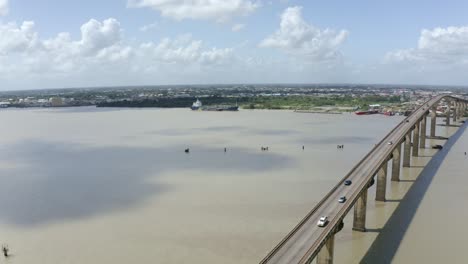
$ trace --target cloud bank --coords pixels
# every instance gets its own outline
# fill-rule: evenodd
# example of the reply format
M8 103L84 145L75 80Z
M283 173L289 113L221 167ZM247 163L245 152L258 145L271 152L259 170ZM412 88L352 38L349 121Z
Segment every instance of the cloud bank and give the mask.
M453 27L441 28L439 27L431 30L423 29L419 38L418 44L416 48L398 50L391 52L386 55L386 61L389 62L425 63L448 64L466 64L468 61L468 26L462 27Z
M176 38L164 38L160 41L131 44L127 44L119 21L113 18L100 21L92 19L80 26L80 38L74 39L69 32L58 33L54 38L43 39L37 31L33 21L26 21L19 25L15 23L0 24L0 80L10 80L39 79L62 80L68 78L78 78L89 79L97 77L94 81L95 85L99 85L101 79L108 75L109 80L117 81L121 78L138 79L143 75L162 78L167 75L174 74L182 75L186 72L198 72L218 66L227 64L232 58L233 48L206 47L202 41L194 39L190 34L180 36Z
M214 20L219 22L223 22L231 19L237 16L244 16L249 14L256 10L259 6L259 3L248 0L231 0L227 1L223 0L128 0L127 6L133 8L150 8L159 12L162 16L178 20L188 19L203 20Z

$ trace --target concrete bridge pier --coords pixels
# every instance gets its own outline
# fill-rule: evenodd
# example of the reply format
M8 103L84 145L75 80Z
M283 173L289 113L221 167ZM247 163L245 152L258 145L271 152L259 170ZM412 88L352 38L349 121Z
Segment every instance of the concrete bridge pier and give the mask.
M437 135L435 135L436 129L436 107L432 107L431 118L431 124L430 133L430 137L433 138Z
M454 125L457 120L457 116L458 114L457 115L458 110L457 112L458 108L457 110L458 106L458 102L455 101L453 102L454 106L453 115L453 119Z
M412 156L417 157L419 152L419 144L420 126L420 121L418 120L415 125L414 127L413 136L413 145Z
M354 206L354 214L353 227L352 229L356 231L365 232L366 230L365 225L366 219L366 215L367 195L367 188L364 188L363 192L361 193Z
M464 109L464 104L463 102L459 102L459 106L458 113L459 114L458 118L460 121L463 117L465 112Z
M468 105L464 102L463 101L462 106L461 117L463 118L466 112L466 107Z
M411 131L410 131L405 135L404 148L403 165L403 167L410 167L410 161L411 153L410 155L411 149Z
M447 102L446 117L446 126L449 126L450 124L450 114L451 102L449 101Z
M420 141L420 146L418 146L422 149L424 149L426 144L426 140L427 122L427 112L423 115L421 123L421 129L420 134L421 132Z
M395 148L393 152L392 167L392 172L391 181L399 181L400 179L400 172L401 154L401 147L402 143L398 143L396 148Z
M334 248L334 237L335 235L334 234L330 236L323 247L322 247L317 255L316 260L317 264L332 264L333 262Z
M386 191L387 175L387 171L388 163L386 160L382 165L380 169L378 170L377 177L376 195L375 200L378 201L383 201L383 203L386 199Z

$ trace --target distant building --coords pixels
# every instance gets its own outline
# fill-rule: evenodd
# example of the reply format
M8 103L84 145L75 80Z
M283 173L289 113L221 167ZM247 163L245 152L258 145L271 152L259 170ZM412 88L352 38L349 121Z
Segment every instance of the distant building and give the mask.
M12 103L8 102L2 101L4 102L0 102L0 108L6 108L10 106L11 104Z
M63 106L63 102L62 98L58 97L53 97L49 99L49 102L52 107L58 107Z

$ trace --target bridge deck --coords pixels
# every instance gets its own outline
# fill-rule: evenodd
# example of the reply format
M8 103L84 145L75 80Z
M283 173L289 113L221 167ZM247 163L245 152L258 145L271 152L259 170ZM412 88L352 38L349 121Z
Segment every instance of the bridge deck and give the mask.
M427 112L431 107L444 97L450 97L441 95L433 98L418 108L408 117L399 124L356 165L307 215L260 263L308 263L311 259L315 257L320 249L326 241L334 232L348 212L353 206L362 191L366 189L369 183L375 175L380 167L391 155L394 149L403 141L405 136L413 127ZM330 222L324 227L317 227L317 221L322 216L328 216ZM344 203L337 203L340 196L346 196L348 200ZM345 180L351 180L352 184L348 186L343 185ZM389 145L390 140L395 144Z

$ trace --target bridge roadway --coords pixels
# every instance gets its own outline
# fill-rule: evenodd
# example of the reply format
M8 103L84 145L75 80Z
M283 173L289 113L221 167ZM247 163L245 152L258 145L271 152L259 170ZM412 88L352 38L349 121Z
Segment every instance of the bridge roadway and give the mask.
M382 165L392 157L392 152L405 139L405 135L410 132L414 127L428 112L431 107L436 105L444 97L459 100L461 99L448 96L441 95L431 99L418 108L391 131L324 197L278 245L261 261L262 264L271 263L310 263L331 236L337 232L340 224L346 215L352 208L364 190L367 192L367 188ZM325 227L317 227L317 221L322 216L328 216L329 222ZM346 196L348 200L344 203L338 203L338 199L342 196ZM343 185L345 180L351 180L352 184L348 186ZM391 141L392 145L387 144Z

